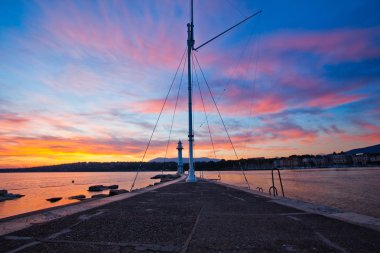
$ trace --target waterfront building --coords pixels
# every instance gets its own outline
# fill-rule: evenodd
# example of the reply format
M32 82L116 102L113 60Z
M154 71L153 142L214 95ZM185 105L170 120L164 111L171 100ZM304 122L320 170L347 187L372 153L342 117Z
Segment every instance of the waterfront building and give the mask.
M354 166L366 166L369 159L368 158L367 154L364 154L360 153L362 154L357 154L353 156L352 157Z
M332 158L332 162L337 165L343 165L347 163L347 156L343 153L339 153L341 154L333 154L331 158Z

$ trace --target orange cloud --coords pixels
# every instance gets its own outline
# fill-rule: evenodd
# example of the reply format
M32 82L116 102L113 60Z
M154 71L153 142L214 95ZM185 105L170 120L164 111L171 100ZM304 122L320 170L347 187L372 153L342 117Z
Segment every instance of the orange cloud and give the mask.
M138 159L141 148L131 140L120 141L110 140L101 140L86 138L78 138L68 139L52 137L31 138L21 137L1 137L0 140L1 145L0 168L11 167L18 167L28 161L28 166L32 165L36 166L38 165L85 161L109 161L130 160L134 161Z

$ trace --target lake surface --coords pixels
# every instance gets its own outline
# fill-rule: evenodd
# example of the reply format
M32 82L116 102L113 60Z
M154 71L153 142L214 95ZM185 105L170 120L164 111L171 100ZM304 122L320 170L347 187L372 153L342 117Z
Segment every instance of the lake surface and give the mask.
M82 194L88 198L93 195L103 193L108 194L108 190L101 192L91 192L87 191L89 186L98 184L109 185L115 184L119 185L119 189L130 189L132 182L135 176L135 172L57 172L53 173L49 172L45 173L0 173L0 189L6 189L11 193L17 193L26 195L20 199L10 200L0 202L0 218L2 218L37 210L73 203L80 201L67 199L71 196ZM159 173L157 172L140 172L135 185L135 189L145 187L160 180L152 180L149 178ZM62 200L54 203L51 203L45 199L62 196Z
M370 168L366 167L364 168L343 168L288 170L281 170L281 175L286 197L292 198L333 207L346 211L368 215L373 217L380 218L380 167L374 167ZM256 187L262 187L267 194L269 189L272 184L271 171L248 171L246 175L250 184L251 189L256 189ZM235 171L233 172L221 172L222 182L245 187L247 186L244 180L241 172ZM217 178L217 172L204 172L204 178ZM281 188L277 179L278 177L276 172L275 177L275 185L280 196L281 194Z
M315 169L295 170L282 170L281 173L286 197L299 199L309 202L316 203L358 213L380 218L380 167L374 168ZM69 200L68 197L75 195L84 194L87 198L100 192L93 193L87 192L88 186L98 184L108 185L118 184L120 189L129 189L135 175L135 172L66 172L62 173L0 173L0 189L6 189L12 193L17 193L27 195L19 199L0 202L0 218L56 206L77 202L79 200ZM267 194L271 184L271 171L248 171L246 174L252 190L261 186ZM222 182L245 187L246 185L241 172L237 171L221 172ZM159 172L141 172L136 183L136 188L141 188L158 181L149 179ZM203 172L205 178L217 178L218 172ZM45 200L52 197L62 197L63 199L55 203L51 203ZM275 182L280 195L281 193L279 183Z

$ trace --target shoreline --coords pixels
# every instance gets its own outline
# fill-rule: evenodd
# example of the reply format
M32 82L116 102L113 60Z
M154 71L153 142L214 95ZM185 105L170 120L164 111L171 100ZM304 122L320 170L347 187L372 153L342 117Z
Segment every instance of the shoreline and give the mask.
M104 171L97 170L91 171L93 170L85 170L59 171L55 170L37 171L33 170L33 168L19 168L15 169L0 169L0 173L85 173L89 172L93 173L97 173L112 172L110 173L119 172L128 172L132 173L153 172L161 173L163 171L159 170L128 171L120 170L102 170ZM324 169L328 170L333 169L337 170L356 169L368 169L372 168L379 169L379 165L371 165L369 166L355 166L339 167L335 166L331 167L278 167L279 170L307 170ZM242 169L236 169L230 168L232 169L218 170L199 170L195 172L203 171L204 172L228 172L233 171L240 172ZM262 169L244 169L245 172L252 171L271 171L273 168L266 168ZM171 172L175 172L178 170L164 170L163 173ZM25 171L30 170L32 171Z
M64 217L80 212L88 210L108 204L114 202L126 199L148 192L170 185L185 179L185 175L179 178L171 181L165 182L152 186L143 188L130 192L113 196L102 198L96 199L96 198L54 207L47 208L38 210L15 215L7 217L0 219L0 236L20 230L31 226L35 224L43 223Z

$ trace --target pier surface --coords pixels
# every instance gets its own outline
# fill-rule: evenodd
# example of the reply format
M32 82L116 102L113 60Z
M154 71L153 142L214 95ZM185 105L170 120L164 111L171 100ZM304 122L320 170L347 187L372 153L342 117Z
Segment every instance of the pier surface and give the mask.
M268 198L209 182L186 183L182 181L177 183L125 199L48 222L34 225L28 228L0 237L0 252L164 252L380 252L380 232L348 223L309 213L274 203Z

